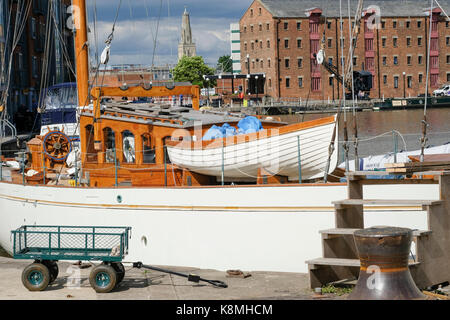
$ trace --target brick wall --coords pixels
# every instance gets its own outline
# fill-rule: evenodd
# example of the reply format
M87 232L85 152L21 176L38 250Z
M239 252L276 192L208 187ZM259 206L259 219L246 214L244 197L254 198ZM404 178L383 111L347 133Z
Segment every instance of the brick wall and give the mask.
M318 71L321 76L319 91L312 83L314 67L311 63L313 49L310 45L317 46L317 33L310 29L310 17L288 18L275 18L256 0L251 5L240 20L242 73L248 73L247 62L247 55L249 55L250 73L266 72L266 94L275 97L288 97L318 100L339 99L342 95L342 84L330 80L330 74L321 66ZM429 18L424 15L416 17L383 17L380 28L372 30L365 28L363 19L354 54L354 71L366 70L371 71L374 77L371 98L414 96L425 93L426 70L428 42ZM438 58L439 77L437 83L430 82L430 92L450 80L450 46L450 28L443 17L439 16L439 12L435 12L437 24ZM338 59L341 55L339 21L339 17L322 17L318 28L320 49L323 34L325 30L325 43L326 61L331 58L333 64L341 70ZM344 56L348 56L350 43L348 17L343 22ZM297 40L301 40L301 46L297 47ZM278 88L277 77L280 81ZM300 66L298 60L302 58ZM266 46L269 40L270 47ZM278 49L276 41L278 37Z

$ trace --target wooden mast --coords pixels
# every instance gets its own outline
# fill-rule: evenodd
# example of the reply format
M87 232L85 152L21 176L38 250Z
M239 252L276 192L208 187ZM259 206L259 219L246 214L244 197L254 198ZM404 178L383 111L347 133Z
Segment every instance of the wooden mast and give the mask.
M78 104L82 107L89 105L89 68L88 61L89 57L88 46L87 28L86 7L86 0L72 0L75 35L75 49L76 71L78 95Z

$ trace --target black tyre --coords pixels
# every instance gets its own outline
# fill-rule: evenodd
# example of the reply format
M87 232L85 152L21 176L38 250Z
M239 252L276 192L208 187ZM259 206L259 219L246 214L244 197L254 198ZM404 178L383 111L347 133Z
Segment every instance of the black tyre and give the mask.
M93 269L90 274L89 280L92 287L97 293L107 293L113 290L117 283L117 274L114 268L109 265L101 264Z
M49 261L48 260L41 262L49 269L50 275L50 280L49 284L53 283L57 278L59 273L59 269L57 264L56 261Z
M25 268L22 274L22 282L25 287L30 291L41 291L45 290L48 286L50 281L50 272L47 266L41 263L33 263Z
M124 279L125 273L125 269L122 263L120 262L116 262L111 264L115 271L116 271L117 275L117 284L118 284Z

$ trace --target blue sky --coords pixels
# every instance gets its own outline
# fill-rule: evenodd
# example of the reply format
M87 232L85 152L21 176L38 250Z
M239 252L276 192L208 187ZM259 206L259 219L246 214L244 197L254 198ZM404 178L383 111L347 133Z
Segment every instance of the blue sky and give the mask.
M111 50L110 64L121 64L125 63L146 64L150 65L153 59L155 65L173 64L177 63L177 54L181 25L181 19L185 6L190 13L193 36L197 46L197 54L203 56L208 64L215 64L220 56L230 53L229 31L230 23L238 22L241 16L254 0L183 0L87 0L90 31L91 52L95 52L95 34L97 34L97 50L101 53L104 47L104 42L111 31L115 15L120 2L122 2ZM155 54L153 58L154 39L160 14L159 27ZM96 27L94 29L94 11L95 7L97 12Z

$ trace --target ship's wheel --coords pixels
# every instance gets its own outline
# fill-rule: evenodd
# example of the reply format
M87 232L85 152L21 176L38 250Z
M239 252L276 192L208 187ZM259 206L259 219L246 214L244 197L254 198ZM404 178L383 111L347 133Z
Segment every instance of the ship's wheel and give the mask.
M72 150L72 144L70 139L67 135L62 132L58 131L51 131L46 134L44 138L44 151L46 156L51 159L55 161L60 162L65 161Z

